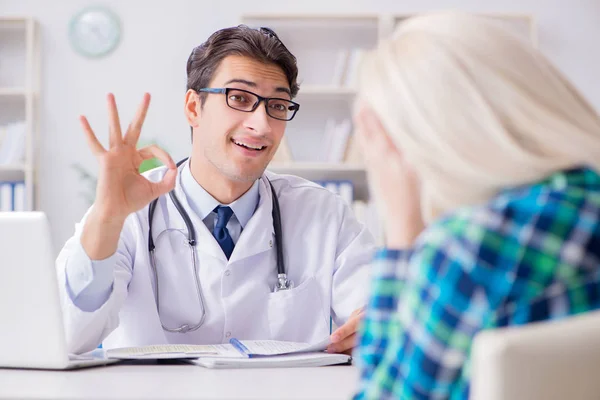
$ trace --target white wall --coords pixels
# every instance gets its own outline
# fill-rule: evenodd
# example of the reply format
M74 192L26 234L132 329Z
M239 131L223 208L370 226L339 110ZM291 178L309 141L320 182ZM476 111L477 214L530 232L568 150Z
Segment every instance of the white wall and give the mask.
M43 0L0 0L0 16L33 16L40 22L43 52L39 166L40 209L47 212L53 227L56 251L73 232L73 224L81 218L88 206L81 194L81 183L71 164L78 162L95 172L95 160L87 149L77 118L78 114L86 114L102 141L107 142L107 118L104 95L110 91L115 92L123 124L131 117L144 91L149 91L153 98L142 137L159 139L176 159L185 156L189 146L189 131L183 117L183 97L185 89L185 64L191 49L206 39L209 34L220 28L237 24L240 13L287 13L384 12L405 13L454 8L467 11L486 12L529 13L537 18L540 48L582 91L600 110L600 50L596 38L600 38L600 0L510 0L496 1L464 0L451 2L428 0L304 0L295 2L266 0L190 1L107 0L100 3L109 7L120 16L124 31L122 41L116 51L107 58L91 61L75 54L68 44L67 31L70 18L84 6L99 4L94 0L73 0L50 2Z

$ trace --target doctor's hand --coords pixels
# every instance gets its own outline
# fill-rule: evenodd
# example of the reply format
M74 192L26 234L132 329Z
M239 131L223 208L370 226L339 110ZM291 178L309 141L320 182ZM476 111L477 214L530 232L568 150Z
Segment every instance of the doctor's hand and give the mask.
M174 187L177 170L172 158L166 152L155 145L151 145L138 150L136 147L147 112L150 100L150 94L146 93L132 121L123 135L114 96L109 93L107 97L109 117L109 146L106 150L100 143L90 126L85 116L80 116L80 121L87 138L88 144L92 152L97 159L100 166L94 208L94 212L108 219L118 221L124 221L128 215L139 210L156 198L170 191ZM156 157L169 168L161 182L153 183L138 173L142 161Z
M358 139L362 146L370 186L373 190L378 210L384 223L386 247L396 249L404 249L412 247L414 241L425 228L421 210L420 185L415 171L391 139L375 113L371 108L364 104L358 103L357 111L354 116L354 120Z
M347 322L334 331L331 337L331 344L327 347L327 352L332 353L342 353L350 355L357 344L357 333L359 326L364 314L364 306L352 312L352 313Z
M175 185L177 169L172 159L165 151L154 145L148 146L138 150L136 147L146 115L150 100L150 95L146 93L132 121L123 135L114 96L110 93L107 97L109 117L109 146L106 150L99 141L85 116L79 118L86 136L89 147L99 163L99 171L96 192L96 200L86 219L81 236L81 243L87 255L93 260L102 260L114 254L117 248L121 231L128 215L139 210L156 198L170 191ZM157 157L168 169L161 182L151 182L140 174L139 168L143 160Z

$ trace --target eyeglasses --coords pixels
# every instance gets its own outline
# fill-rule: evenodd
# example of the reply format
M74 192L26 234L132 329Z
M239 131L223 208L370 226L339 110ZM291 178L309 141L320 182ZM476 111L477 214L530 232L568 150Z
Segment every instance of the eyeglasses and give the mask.
M254 112L261 102L265 102L267 115L275 119L285 121L289 121L293 119L300 107L298 103L282 98L268 98L260 96L252 92L240 89L232 88L203 88L198 91L203 92L217 94L225 94L226 102L229 107L236 110L244 112Z

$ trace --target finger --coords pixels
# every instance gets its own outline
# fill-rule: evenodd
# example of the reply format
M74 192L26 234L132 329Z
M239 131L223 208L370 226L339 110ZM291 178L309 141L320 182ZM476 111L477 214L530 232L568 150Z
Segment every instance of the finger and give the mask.
M352 334L340 342L333 344L329 345L326 352L333 353L341 353L346 351L351 350L357 345L357 337L356 333Z
M119 117L115 99L114 95L110 92L107 96L107 100L109 116L109 147L111 148L116 146L122 143L122 136Z
M356 332L359 323L362 317L358 316L355 316L350 318L347 322L340 327L331 335L331 339L332 343L336 343L340 342L349 336Z
M366 126L361 117L357 116L355 124L355 130L357 138L362 150L363 154L363 159L367 165L371 165L375 161L379 161L381 157L380 150L378 147L376 147L371 139L369 130Z
M150 100L150 93L145 93L142 100L130 125L125 135L124 139L125 143L135 146L139 138L141 132L142 126L145 120L149 106Z
M80 122L85 134L88 144L94 155L100 155L106 151L98 140L93 131L86 117L84 116L80 116Z
M149 145L139 150L138 153L144 160L155 158L157 158L166 166L170 169L176 169L176 164L168 153L156 145Z
M351 313L351 317L359 317L363 315L361 314L364 314L366 310L366 305L355 310Z
M379 146L387 151L389 151L400 154L397 148L391 139L387 131L384 127L377 115L371 109L365 108L363 112L363 119L366 129L369 133L369 139Z
M357 116L358 122L361 127L362 131L365 136L365 138L369 138L371 134L370 127L369 127L367 118L368 114L368 110L366 106L365 106L360 109L360 110Z
M156 198L173 190L175 186L177 174L177 168L169 168L163 177L161 181L156 183L152 183L152 191L154 198Z

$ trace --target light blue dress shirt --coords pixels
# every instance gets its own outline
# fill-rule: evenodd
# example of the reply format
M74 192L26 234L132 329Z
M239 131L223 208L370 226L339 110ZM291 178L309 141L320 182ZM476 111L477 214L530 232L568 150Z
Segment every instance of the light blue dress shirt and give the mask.
M83 311L92 312L101 307L108 299L112 291L113 277L113 266L116 261L116 253L106 259L91 261L80 244L79 250L68 259L66 266L66 282L67 290L74 304ZM209 231L213 231L216 221L216 213L214 209L220 205L230 206L234 213L227 224L227 228L234 243L237 243L242 231L253 215L259 203L259 180L255 181L251 188L239 198L230 204L222 204L215 199L194 179L188 163L181 170L181 183L183 191L192 210L205 224Z

